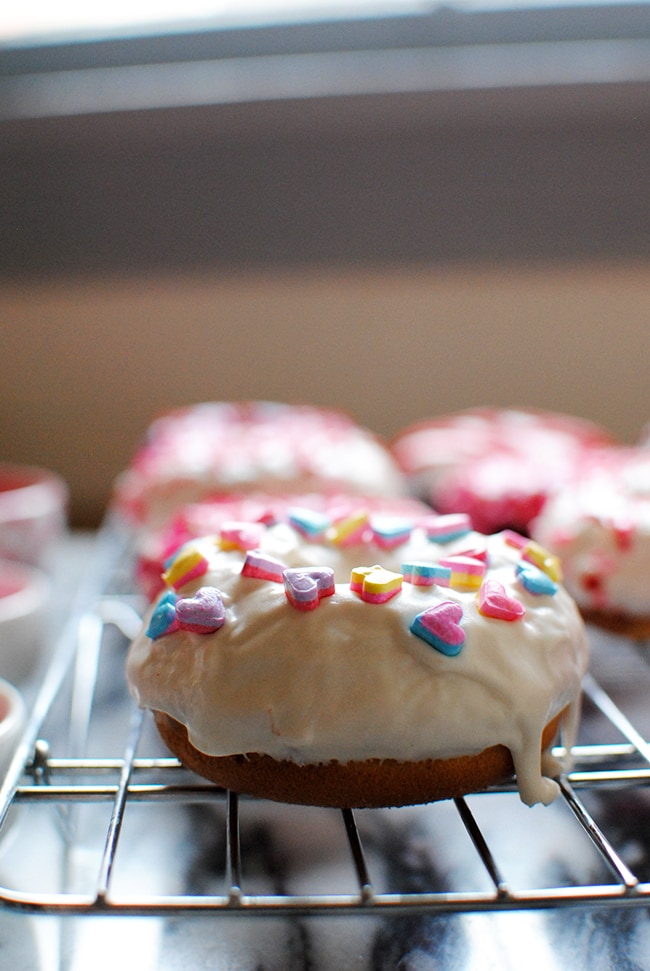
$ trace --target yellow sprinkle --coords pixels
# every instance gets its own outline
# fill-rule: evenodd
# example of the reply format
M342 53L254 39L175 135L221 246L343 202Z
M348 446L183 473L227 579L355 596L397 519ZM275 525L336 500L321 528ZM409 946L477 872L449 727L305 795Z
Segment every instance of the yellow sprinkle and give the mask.
M560 559L554 554L550 552L534 541L530 541L524 548L522 552L522 558L532 563L549 576L554 582L562 582L562 568Z
M402 588L403 574L391 572L378 565L367 567L358 567L351 570L350 589L361 596L364 601L377 604L384 603L400 592Z
M362 587L367 576L373 572L384 569L379 565L372 566L362 566L351 569L350 584L353 589L361 588Z
M163 575L163 579L166 584L175 588L183 583L185 579L188 575L197 576L205 572L207 568L207 561L201 552L195 548L189 547L180 551L174 559L167 571Z
M484 576L481 574L458 572L452 569L449 584L450 588L461 590L478 590L483 582Z
M363 582L363 587L365 592L371 594L378 594L388 592L402 586L403 574L388 571L378 566L371 572L367 574Z
M344 544L347 540L365 527L369 522L369 514L365 509L351 515L345 519L332 525L327 533L328 538L334 543L339 544Z

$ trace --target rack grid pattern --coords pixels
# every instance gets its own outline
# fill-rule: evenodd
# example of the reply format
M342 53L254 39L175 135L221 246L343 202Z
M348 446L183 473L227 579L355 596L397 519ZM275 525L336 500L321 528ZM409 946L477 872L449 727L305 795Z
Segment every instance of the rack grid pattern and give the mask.
M0 826L6 825L9 812L24 805L54 806L63 818L78 804L105 803L110 809L96 883L92 892L32 892L0 886L0 906L23 912L58 914L166 915L173 912L238 915L395 914L552 908L567 906L649 906L650 885L633 872L590 813L581 794L648 786L650 779L650 745L609 695L590 675L585 679L584 696L625 741L618 743L580 745L573 750L573 770L559 779L561 794L575 824L592 845L610 878L608 882L515 890L500 865L466 798L454 800L456 811L489 880L488 890L387 893L375 888L366 852L353 810L340 810L356 885L355 892L295 894L256 893L248 890L243 876L240 813L242 797L204 782L185 770L174 758L138 758L138 747L147 715L133 707L124 750L108 758L86 758L82 753L95 695L103 633L107 625L116 626L127 640L139 618L126 596L102 592L101 596L73 611L41 686L29 725L0 792ZM220 894L130 894L112 890L111 879L120 850L121 827L128 807L134 803L218 804L225 809L226 891ZM69 687L69 755L53 757L42 729L56 699ZM511 791L514 784L480 795L489 800L494 792ZM73 827L61 840L74 841Z

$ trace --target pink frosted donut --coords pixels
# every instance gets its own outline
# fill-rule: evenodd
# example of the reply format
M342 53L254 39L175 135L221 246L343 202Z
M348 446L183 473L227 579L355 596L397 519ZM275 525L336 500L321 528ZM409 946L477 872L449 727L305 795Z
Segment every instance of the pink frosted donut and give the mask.
M246 402L205 402L170 411L154 421L127 469L116 480L112 505L131 525L151 527L164 522L181 506L217 494L257 491L271 493L342 492L372 496L395 496L407 494L404 480L394 460L380 439L342 412L312 406L250 401Z
M561 559L566 586L578 604L585 619L603 628L632 637L643 638L650 636L650 588L648 584L650 569L650 447L620 447L596 451L583 466L577 478L556 495L549 499L542 513L531 525L532 536Z
M488 533L508 528L528 533L531 521L541 512L548 497L570 480L586 455L596 448L612 444L612 438L607 431L586 420L554 413L524 409L480 408L419 422L401 431L392 441L392 450L414 493L443 513L462 512L469 514L475 529Z

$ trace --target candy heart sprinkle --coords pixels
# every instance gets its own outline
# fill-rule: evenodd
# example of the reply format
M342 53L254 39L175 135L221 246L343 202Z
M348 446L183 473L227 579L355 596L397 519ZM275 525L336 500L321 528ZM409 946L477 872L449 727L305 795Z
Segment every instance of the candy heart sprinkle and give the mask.
M465 634L460 624L463 614L461 605L451 601L444 601L419 613L410 624L410 631L422 639L432 647L447 656L452 657L459 654L465 641Z
M523 617L525 610L524 606L515 598L509 596L502 584L495 580L487 580L482 585L478 594L478 610L484 616L505 621L515 621Z

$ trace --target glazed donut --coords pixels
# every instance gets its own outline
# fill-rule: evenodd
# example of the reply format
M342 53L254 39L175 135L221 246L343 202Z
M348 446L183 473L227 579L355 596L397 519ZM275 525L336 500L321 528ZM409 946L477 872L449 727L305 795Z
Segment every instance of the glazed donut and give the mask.
M583 419L543 411L482 408L419 422L403 430L392 440L392 450L414 493L441 512L464 512L470 515L474 528L487 533L509 528L528 534L531 521L540 513L548 496L562 487L573 475L585 456L595 448L613 444L608 432Z
M110 505L131 526L152 528L166 521L181 506L217 494L259 491L276 493L339 492L388 497L406 494L405 482L392 456L378 437L358 425L343 412L308 406L255 401L251 402L206 402L171 411L154 421L128 467L116 479Z
M636 638L650 637L650 586L648 582L650 567L650 449L619 446L597 452L583 465L578 479L548 501L542 513L532 525L533 536L561 558L567 588L575 599L586 621L613 632Z
M333 568L323 565L292 568L260 549L217 549L207 558L189 544L168 565L165 591L153 605L127 656L126 673L131 692L140 706L153 711L161 736L183 763L214 782L243 792L289 802L346 807L403 805L460 795L501 781L513 771L524 803L549 803L556 796L558 764L548 751L559 724L564 726L567 747L575 731L582 679L589 658L584 626L572 599L558 581L558 563L548 552L516 533L484 537L484 549L475 556L433 554L428 559L404 563L400 573L374 563L353 567L346 582L336 582Z

